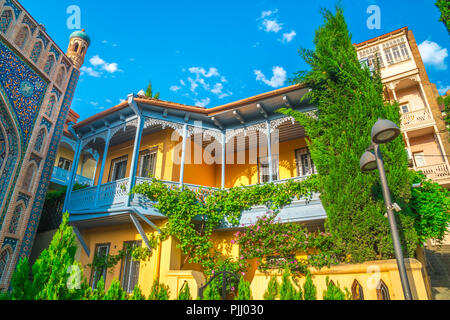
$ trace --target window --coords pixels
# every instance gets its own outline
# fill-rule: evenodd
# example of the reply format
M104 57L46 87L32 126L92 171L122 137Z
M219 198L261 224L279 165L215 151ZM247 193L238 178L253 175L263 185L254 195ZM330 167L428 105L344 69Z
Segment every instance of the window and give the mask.
M48 75L50 75L51 72L54 64L55 63L55 59L53 55L49 55L46 62L44 69L44 72Z
M95 267L92 271L91 276L91 287L92 289L96 289L98 283L103 276L103 281L106 281L107 268L95 269ZM107 244L97 244L95 250L95 254L94 259L99 258L97 259L102 259L104 258L106 260L109 254L110 249L110 245L109 243Z
M23 49L29 36L28 28L25 26L23 26L20 30L16 36L15 41L14 41L17 46L22 49Z
M315 174L315 167L311 157L311 155L308 149L309 148L303 148L295 151L296 158L297 174L299 177L304 176Z
M8 250L6 249L4 249L0 254L0 283L6 270L10 254Z
M4 10L1 16L0 17L0 32L6 34L11 23L12 19L12 11L10 10Z
M406 44L402 44L401 46L400 44L400 50L402 55L405 59L409 59L409 54Z
M419 152L413 153L414 160L416 164L417 167L422 167L426 165L425 158L424 160L424 155L423 151L421 152Z
M154 148L154 149L143 151L139 154L138 174L139 177L147 177L154 176L155 172L157 155L157 148Z
M387 61L389 65L394 64L394 60L391 52L390 49L387 49L383 52L385 52L385 56Z
M113 160L112 159L109 177L108 181L110 182L118 180L125 178L126 173L128 156L122 156L124 157L117 158Z
M381 280L377 288L377 299L380 300L390 300L389 290L385 283Z
M400 108L401 112L404 114L409 112L409 108L407 104L405 105L401 105Z
M30 59L35 63L37 63L41 53L43 47L41 42L39 41L37 41L34 46L32 52L30 56Z
M121 280L123 291L124 289L127 293L131 293L134 289L138 282L139 276L140 261L133 261L131 255L127 255L122 261L121 274L122 282ZM127 245L133 248L142 246L142 241L131 241L127 242L124 242L124 249Z
M266 157L264 158L259 158L259 183L266 183L270 182L269 161L270 160ZM279 172L278 157L276 156L272 156L272 177L273 181L275 181L279 180Z
M79 47L79 45L77 41L74 45L73 50L73 51L77 52Z
M355 300L364 300L363 288L362 287L357 280L354 280L354 282L352 286L352 299Z
M405 39L401 38L403 39L395 39L387 43L383 44L383 48L386 59L389 65L400 62L410 59L410 56Z
M41 152L43 144L44 139L46 135L46 132L44 128L42 128L39 133L37 139L36 137L36 141L34 149L37 152Z
M70 171L71 169L72 161L69 160L62 157L61 156L58 162L58 167L67 171Z

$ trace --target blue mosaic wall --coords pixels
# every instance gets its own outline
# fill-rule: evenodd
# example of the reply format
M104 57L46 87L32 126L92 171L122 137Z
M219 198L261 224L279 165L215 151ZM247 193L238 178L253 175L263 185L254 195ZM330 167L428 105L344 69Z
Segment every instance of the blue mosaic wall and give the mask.
M35 199L32 208L31 214L29 218L24 238L21 244L19 258L29 257L39 222L49 182L51 178L53 167L59 144L63 133L65 120L68 114L73 98L80 73L77 69L73 69L73 70L65 95L53 136L50 145L47 157L44 166L40 181L38 186Z

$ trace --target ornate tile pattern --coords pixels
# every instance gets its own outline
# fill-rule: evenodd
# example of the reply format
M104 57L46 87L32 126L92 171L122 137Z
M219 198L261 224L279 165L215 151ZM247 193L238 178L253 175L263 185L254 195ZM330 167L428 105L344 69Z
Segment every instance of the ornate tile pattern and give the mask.
M8 245L12 247L10 248L12 248L14 252L17 246L18 241L17 239L9 238L5 238L3 242L3 244L2 248L6 247Z
M35 63L37 63L42 51L43 45L42 47L42 43L40 41L36 41L36 42L33 48L31 55L30 54L30 59Z
M41 39L42 40L44 44L44 48L46 48L49 42L48 38L40 31L39 32L37 38L37 39Z
M45 126L47 128L47 132L49 133L51 129L52 125L49 121L44 118L42 118L41 122L41 126Z
M59 60L60 54L58 50L52 45L49 51L50 52L54 53L56 60L57 61Z
M17 199L17 202L23 201L24 204L26 208L28 207L30 199L30 196L27 195L23 193L19 192Z
M27 257L29 256L37 229L43 205L45 200L45 193L46 193L49 181L52 175L53 167L59 144L63 133L65 120L68 114L80 73L77 69L73 69L68 85L58 119L50 145L48 153L37 190L35 199L32 208L31 215L29 218L24 238L21 244L19 258Z
M20 132L22 136L22 145L26 146L29 141L33 127L35 122L47 88L47 83L11 50L2 42L0 42L0 68L2 71L0 74L0 84L5 92L10 104L13 108L20 128Z
M27 25L28 25L32 33L33 35L36 29L36 24L33 22L31 20L27 15L24 15L22 22Z
M7 32L10 24L12 20L12 14L10 10L4 10L1 16L0 17L0 32L5 33Z
M51 93L56 95L58 100L59 100L61 96L61 92L57 89L54 87L53 88L51 92Z
M4 4L6 6L8 6L12 8L15 14L16 19L18 19L18 18L20 15L22 11L23 10L16 6L16 5L13 1L9 0L6 0Z
M23 209L22 205L18 205L15 209L12 216L8 230L9 233L12 234L16 234L20 219L22 215Z

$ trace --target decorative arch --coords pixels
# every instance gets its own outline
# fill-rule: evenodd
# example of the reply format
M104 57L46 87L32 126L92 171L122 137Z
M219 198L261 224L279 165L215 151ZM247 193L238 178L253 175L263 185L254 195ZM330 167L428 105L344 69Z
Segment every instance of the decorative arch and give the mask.
M2 283L4 275L7 273L7 268L9 261L9 259L12 255L12 249L8 246L7 246L0 251L0 283Z
M380 279L380 281L377 287L377 300L390 300L390 296L388 287L387 286L384 282L384 281Z
M12 10L7 8L8 9L4 9L1 16L0 17L0 32L4 33L5 34L7 33L10 25L13 20L13 15Z
M46 128L41 128L35 142L34 149L36 152L41 153L44 140L47 133Z
M77 42L76 41L73 45L73 51L77 52L79 48L79 43Z
M363 289L359 282L355 279L353 283L351 288L352 294L352 299L355 300L364 300L364 296Z
M32 183L36 174L37 169L37 165L35 163L31 163L28 167L26 173L22 182L22 185L23 189L29 192L31 191Z
M80 54L83 54L84 53L86 49L85 46L82 46L80 52Z
M60 87L62 87L62 84L64 80L66 73L66 68L63 66L61 66L58 72L56 80L56 84Z
M11 218L9 226L8 231L10 234L16 234L18 229L19 223L22 215L25 210L24 204L19 203L14 210L13 214Z
M44 71L47 75L51 75L50 74L56 61L55 56L53 54L49 54L49 56L47 58L46 63L44 67Z
M23 25L17 34L14 40L14 42L19 48L24 49L25 46L31 33L28 27L29 26Z
M43 48L43 44L41 40L37 40L34 45L31 53L30 58L33 62L37 64L38 61L41 54Z
M52 117L53 111L56 104L56 97L53 95L52 95L49 100L46 109L45 114L50 118Z

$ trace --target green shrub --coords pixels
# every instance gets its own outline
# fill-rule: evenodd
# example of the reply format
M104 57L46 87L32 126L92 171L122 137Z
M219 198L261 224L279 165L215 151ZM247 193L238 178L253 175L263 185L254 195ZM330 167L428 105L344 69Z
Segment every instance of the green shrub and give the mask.
M158 279L155 279L152 286L151 292L148 298L148 300L169 300L169 287L163 284L160 284Z
M143 294L139 286L137 285L136 285L130 298L130 300L146 300L146 298Z
M304 300L317 300L317 291L316 287L313 282L311 276L310 272L309 271L306 276L306 279L303 287L304 295Z
M323 300L351 300L350 294L347 289L345 289L345 293L337 286L327 277L326 280L327 288L323 293Z
M280 288L280 300L301 300L301 295L302 297L301 290L297 292L292 283L289 269L285 269L282 276L282 282Z
M192 300L192 297L190 293L190 290L188 282L185 282L185 285L181 291L180 291L178 296L178 300Z
M120 282L116 279L114 279L109 289L103 298L103 300L128 300L128 296L126 292L122 289Z
M246 281L241 276L238 288L238 294L235 300L249 300L253 299L251 297L250 283Z
M265 293L264 294L264 300L276 300L278 296L279 292L279 285L276 277L274 276L272 276L268 284L268 287Z

